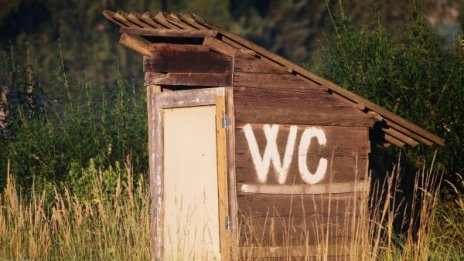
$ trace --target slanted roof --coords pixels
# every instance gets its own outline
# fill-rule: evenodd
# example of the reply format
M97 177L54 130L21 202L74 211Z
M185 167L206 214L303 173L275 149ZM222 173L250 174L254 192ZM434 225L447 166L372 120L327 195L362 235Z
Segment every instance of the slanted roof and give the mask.
M165 13L160 11L155 15L148 12L142 14L136 13L113 12L106 9L103 14L107 19L121 26L121 33L126 33L143 37L151 41L161 38L181 38L202 39L199 43L215 49L225 54L231 55L238 50L250 50L256 58L284 70L289 73L319 85L332 95L338 96L362 111L372 115L377 122L376 126L381 128L381 133L386 142L402 147L406 144L413 146L422 143L431 146L435 144L444 146L445 141L441 138L380 106L347 90L340 86L317 75L298 65L254 43L221 28L210 24L194 14Z

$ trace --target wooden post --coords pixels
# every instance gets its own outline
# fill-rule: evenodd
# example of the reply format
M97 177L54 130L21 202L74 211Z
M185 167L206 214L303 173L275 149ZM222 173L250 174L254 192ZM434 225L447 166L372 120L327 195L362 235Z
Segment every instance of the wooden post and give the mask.
M216 122L217 144L217 163L219 207L220 233L221 255L223 261L227 261L231 260L231 228L232 222L229 209L228 189L227 148L227 135L226 131L227 125L225 97L223 96L218 96L216 100Z
M145 56L150 56L152 52L150 52L147 44L140 40L126 33L121 34L121 35L119 43L141 54Z
M160 257L161 250L159 246L156 246L155 239L160 237L156 235L159 231L158 217L158 213L156 213L156 201L155 197L156 193L154 190L155 176L154 174L155 170L154 157L156 148L155 147L155 125L154 127L156 111L155 113L154 94L161 92L161 86L155 85L147 85L147 101L148 123L148 144L149 166L150 199L150 244L151 260L155 260Z

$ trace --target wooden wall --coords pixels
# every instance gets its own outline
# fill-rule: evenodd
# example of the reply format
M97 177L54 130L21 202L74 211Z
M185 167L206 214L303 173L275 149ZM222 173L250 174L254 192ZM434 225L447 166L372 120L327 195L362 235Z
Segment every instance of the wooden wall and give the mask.
M238 51L234 59L233 90L235 125L235 157L240 233L239 247L256 246L260 247L293 245L298 246L319 244L323 241L332 245L350 244L359 216L363 210L364 192L368 187L363 185L366 176L370 146L368 130L374 123L371 116L330 94L322 87L265 63L251 55Z

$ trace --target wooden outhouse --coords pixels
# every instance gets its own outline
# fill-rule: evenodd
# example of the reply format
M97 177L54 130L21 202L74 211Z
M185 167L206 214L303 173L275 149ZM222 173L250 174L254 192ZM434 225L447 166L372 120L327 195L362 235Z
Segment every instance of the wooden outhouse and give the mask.
M147 91L151 209L151 231L153 259L210 260L304 257L324 255L337 259L348 256L356 236L364 232L359 229L368 189L368 157L372 144L379 143L414 146L420 143L445 145L442 139L381 107L237 35L207 23L196 15L168 14L160 12L155 15L105 11L103 16L120 26L121 43L144 56L143 67Z

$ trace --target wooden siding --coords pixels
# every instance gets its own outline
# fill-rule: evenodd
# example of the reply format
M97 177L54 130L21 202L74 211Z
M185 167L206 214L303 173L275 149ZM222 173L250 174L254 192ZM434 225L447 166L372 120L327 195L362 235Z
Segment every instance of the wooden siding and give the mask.
M366 113L336 97L328 94L321 86L304 80L258 59L251 53L237 52L234 61L233 87L235 122L235 159L238 196L239 226L239 243L242 255L248 246L270 247L316 245L323 243L331 245L332 252L341 251L338 246L352 243L360 218L364 214L367 185L365 183L370 149L369 129L374 123L373 116ZM326 168L323 176L313 184L308 183L308 179L303 178L302 169L306 169L312 175L316 173L322 159L327 161ZM265 153L274 142L277 155L268 160L267 172L256 165L265 161ZM256 193L244 193L241 186L253 187ZM302 136L307 132L321 133L324 137ZM300 193L293 193L292 185L300 190ZM320 191L333 191L331 194L319 194ZM304 162L300 159L302 152L306 156ZM330 187L342 188L339 193ZM257 147L253 148L252 142L256 142ZM285 156L288 166L285 170ZM263 172L260 179L258 171Z
M146 73L146 84L177 86L198 86L202 87L223 86L227 86L231 84L232 76L231 72L232 62L232 57L226 56L220 53L213 51L209 47L201 45L158 44L150 44L148 48L150 55L144 57L144 70Z

